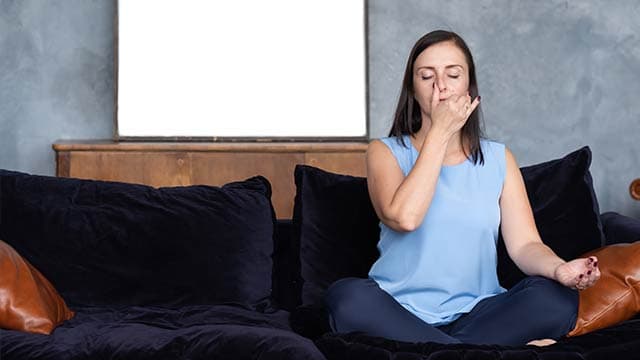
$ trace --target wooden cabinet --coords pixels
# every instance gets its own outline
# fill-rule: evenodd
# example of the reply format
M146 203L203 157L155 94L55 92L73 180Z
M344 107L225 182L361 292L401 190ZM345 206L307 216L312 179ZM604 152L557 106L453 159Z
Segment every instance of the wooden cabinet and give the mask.
M366 176L365 157L367 143L163 143L148 143L97 141L66 141L54 143L53 148L56 153L57 167L56 176L117 181L144 184L156 187L200 184L213 185L220 185L233 181L242 180L255 175L265 176L271 182L273 191L272 198L277 217L281 219L291 218L293 210L293 201L295 196L294 169L296 164L307 164L333 172L358 176Z

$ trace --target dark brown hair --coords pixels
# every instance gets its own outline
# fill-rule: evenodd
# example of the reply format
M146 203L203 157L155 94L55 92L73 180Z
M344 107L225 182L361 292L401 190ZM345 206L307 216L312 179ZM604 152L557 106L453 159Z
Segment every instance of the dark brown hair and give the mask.
M464 54L467 62L469 74L469 93L472 100L479 95L473 58L469 49L464 40L457 33L441 30L436 30L425 35L416 42L409 56L406 67L401 91L392 126L388 136L396 136L403 145L407 146L402 139L402 135L406 134L411 135L417 133L421 128L422 124L421 109L414 97L413 74L414 64L418 56L427 48L435 44L448 41L453 42ZM472 157L473 163L484 164L484 157L480 145L480 138L485 136L481 127L482 115L480 103L473 112L461 130L461 140L468 140ZM466 157L469 158L465 147L463 147Z

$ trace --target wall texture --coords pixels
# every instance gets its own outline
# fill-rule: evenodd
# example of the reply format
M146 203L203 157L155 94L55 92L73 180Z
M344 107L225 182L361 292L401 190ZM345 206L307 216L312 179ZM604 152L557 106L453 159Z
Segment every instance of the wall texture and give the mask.
M612 210L640 218L640 202L630 199L628 188L631 181L640 176L640 102L637 98L640 93L640 16L640 4L637 0L615 1L565 1L459 0L441 1L407 0L401 1L369 0L369 29L370 137L383 137L388 133L399 93L402 75L410 49L418 38L431 30L442 29L458 32L471 48L476 65L486 132L489 137L506 144L513 152L521 167L560 157L587 144L593 152L591 171L602 212Z
M389 128L407 55L414 42L424 33L440 28L457 31L468 43L475 57L487 135L508 145L522 166L557 158L584 145L589 145L594 155L591 170L602 211L613 210L640 218L640 202L630 199L627 188L632 179L640 176L640 104L636 99L640 91L640 5L636 0L608 1L572 1L448 0L368 0L369 26L370 137L385 136ZM41 174L54 174L55 164L51 144L58 139L111 138L113 131L113 13L115 0L0 0L0 153L0 167Z
M99 138L111 138L113 131L114 98L113 93L113 25L114 1L60 0L0 0L0 168L11 169L41 174L53 175L55 170L55 159L51 144L60 139Z

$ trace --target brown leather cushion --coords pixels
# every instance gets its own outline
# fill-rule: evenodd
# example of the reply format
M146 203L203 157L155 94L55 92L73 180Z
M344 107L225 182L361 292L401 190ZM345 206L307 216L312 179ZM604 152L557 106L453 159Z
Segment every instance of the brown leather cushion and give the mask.
M640 311L640 241L629 244L618 244L606 246L586 253L582 257L594 255L598 257L598 263L601 273L601 278L591 287L580 292L578 319L575 327L567 336L577 336L616 324L631 318Z
M0 328L44 334L50 334L53 329L62 322L73 317L74 313L67 307L64 301L48 280L37 270L17 253L12 247L0 240Z

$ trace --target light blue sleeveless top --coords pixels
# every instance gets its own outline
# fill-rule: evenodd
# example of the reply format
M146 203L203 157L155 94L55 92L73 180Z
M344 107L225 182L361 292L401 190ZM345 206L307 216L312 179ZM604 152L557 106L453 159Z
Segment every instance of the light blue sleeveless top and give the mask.
M505 145L481 138L481 142L485 163L475 165L468 159L459 165L442 166L433 199L421 225L413 232L398 232L380 222L381 236L378 246L380 256L370 269L369 276L406 309L426 322L435 326L448 324L469 311L483 299L507 291L499 285L497 274L497 253L496 246L500 221L499 199L505 176ZM396 137L379 139L391 149L405 177L413 167L419 153L412 144L408 135L403 135L406 147L398 143Z

